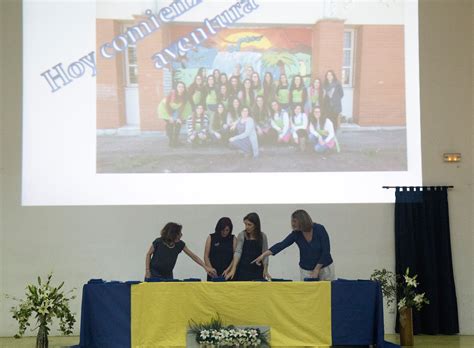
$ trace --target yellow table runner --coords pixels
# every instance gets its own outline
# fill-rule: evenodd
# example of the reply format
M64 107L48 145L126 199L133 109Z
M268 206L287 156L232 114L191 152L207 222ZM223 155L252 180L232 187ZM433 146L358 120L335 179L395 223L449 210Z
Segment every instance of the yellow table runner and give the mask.
M225 325L248 326L270 326L271 346L290 347L306 346L317 347L327 347L331 345L331 282L182 282L161 282L157 283L143 283L131 286L131 333L132 347L185 347L189 319L198 322L207 322L218 313Z

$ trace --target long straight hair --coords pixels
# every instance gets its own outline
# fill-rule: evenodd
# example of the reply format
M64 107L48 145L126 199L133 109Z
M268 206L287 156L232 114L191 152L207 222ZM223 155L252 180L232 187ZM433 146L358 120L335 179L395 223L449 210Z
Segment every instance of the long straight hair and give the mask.
M255 225L254 234L256 238L256 240L260 242L261 243L263 238L262 235L260 219L258 214L254 212L250 212L252 213L248 213L243 219L243 221L247 220L254 224ZM248 236L247 231L246 234Z

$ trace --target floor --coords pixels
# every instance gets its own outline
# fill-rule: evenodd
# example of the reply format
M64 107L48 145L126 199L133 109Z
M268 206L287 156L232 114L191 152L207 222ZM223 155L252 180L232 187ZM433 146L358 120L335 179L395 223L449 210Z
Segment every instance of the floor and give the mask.
M474 348L474 336L415 336L415 348ZM17 339L4 337L0 337L0 348L35 348L35 337L26 337L21 339ZM76 335L71 337L50 337L49 342L49 348L54 348L67 347L73 345L78 344L79 339ZM398 343L398 335L386 335L386 340L391 342Z

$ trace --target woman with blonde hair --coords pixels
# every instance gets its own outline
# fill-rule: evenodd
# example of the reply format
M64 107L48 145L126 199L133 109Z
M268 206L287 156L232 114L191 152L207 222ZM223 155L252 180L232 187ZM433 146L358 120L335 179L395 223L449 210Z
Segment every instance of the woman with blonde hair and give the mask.
M300 274L301 280L308 278L318 278L321 280L335 280L335 270L333 260L330 253L330 243L328 234L323 225L313 222L309 214L304 210L296 210L291 217L291 223L293 231L282 241L276 244L256 258L253 262L259 265L268 256L277 254L294 243L298 245L300 253Z

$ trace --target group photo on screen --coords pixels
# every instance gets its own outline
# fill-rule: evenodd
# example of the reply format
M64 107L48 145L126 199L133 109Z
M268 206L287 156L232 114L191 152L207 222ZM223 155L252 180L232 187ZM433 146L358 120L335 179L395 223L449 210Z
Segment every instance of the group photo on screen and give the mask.
M403 18L397 20L403 24L349 25L343 20L316 18L313 25L246 24L219 30L216 35L207 35L199 24L171 23L142 41L127 43L123 53L112 61L98 56L97 95L97 173L195 173L256 172L314 172L407 171L404 33ZM111 34L127 34L139 27L140 17L136 16L135 22L97 18L97 45L110 40ZM191 33L195 43L175 59L163 59L164 67L158 70L150 56Z

